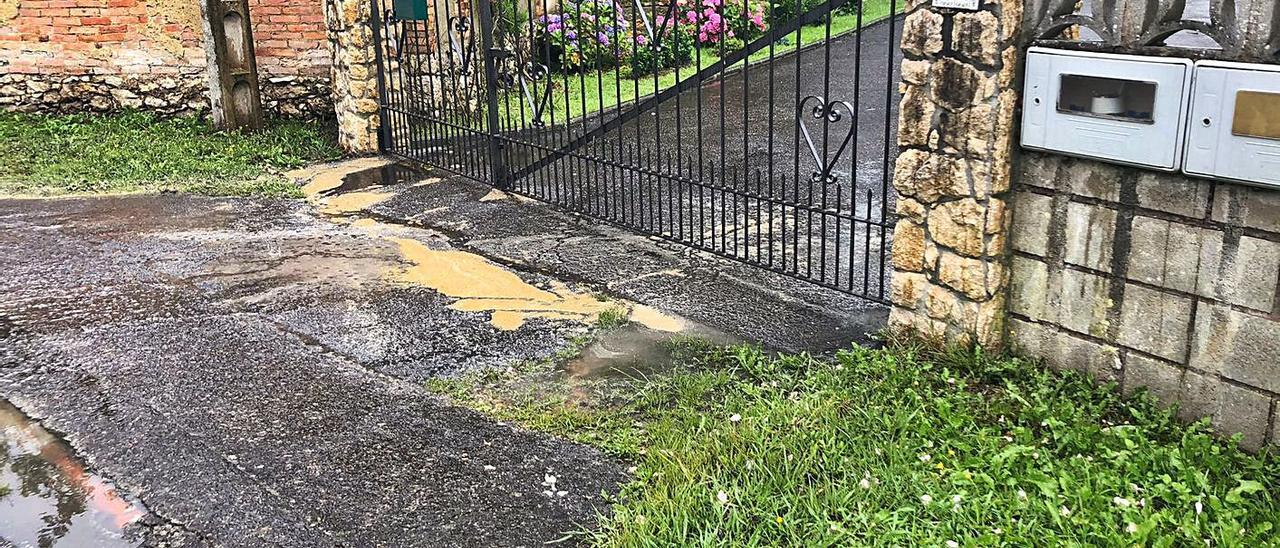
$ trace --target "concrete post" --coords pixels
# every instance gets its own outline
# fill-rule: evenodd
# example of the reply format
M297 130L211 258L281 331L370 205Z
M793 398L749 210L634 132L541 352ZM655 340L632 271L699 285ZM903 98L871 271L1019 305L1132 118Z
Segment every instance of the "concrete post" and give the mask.
M1006 211L1013 158L1023 0L983 0L978 11L934 8L929 1L909 0L901 44L903 52L899 138L900 151L893 180L900 197L892 251L893 263L891 330L964 344L975 342L996 349L1004 344L1008 276L1006 244L1010 218Z
M332 56L332 82L340 145L351 153L378 153L379 110L377 65L371 24L371 0L325 0L325 15Z
M263 119L257 72L257 68L247 0L203 0L201 5L212 117L215 126L220 129L245 129L254 130L262 127Z

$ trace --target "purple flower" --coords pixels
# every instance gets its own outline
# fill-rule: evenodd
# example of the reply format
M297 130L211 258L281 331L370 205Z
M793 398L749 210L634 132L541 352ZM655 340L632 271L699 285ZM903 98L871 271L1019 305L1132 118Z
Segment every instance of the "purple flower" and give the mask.
M607 35L603 32L597 32L597 41L602 45L609 45L609 40Z
M569 40L576 40L577 38L577 33L573 30L568 30L565 35Z

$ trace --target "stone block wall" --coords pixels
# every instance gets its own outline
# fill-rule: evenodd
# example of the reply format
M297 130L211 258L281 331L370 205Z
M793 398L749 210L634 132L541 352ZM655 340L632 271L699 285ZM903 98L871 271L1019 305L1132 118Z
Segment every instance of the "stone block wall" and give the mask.
M1161 401L1177 405L1184 420L1210 417L1216 429L1227 434L1242 433L1244 446L1255 450L1267 442L1280 443L1280 191L1185 177L1024 150L1014 176L1009 305L1009 338L1017 351L1044 358L1052 367L1087 371L1103 381L1116 381L1128 392L1144 386Z
M195 114L209 110L199 6L194 0L0 0L0 109L55 112L103 112L127 109L143 109L166 114ZM264 105L269 113L291 116L326 116L333 111L329 79L329 55L321 1L249 0Z

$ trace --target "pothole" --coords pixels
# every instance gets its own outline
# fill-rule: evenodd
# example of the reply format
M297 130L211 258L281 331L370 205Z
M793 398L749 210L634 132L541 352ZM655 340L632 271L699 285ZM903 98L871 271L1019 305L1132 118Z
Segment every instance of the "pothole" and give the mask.
M7 402L0 400L0 545L51 547L56 546L131 547L143 544L139 528L148 511L140 502L122 493L111 482L88 469L66 444Z

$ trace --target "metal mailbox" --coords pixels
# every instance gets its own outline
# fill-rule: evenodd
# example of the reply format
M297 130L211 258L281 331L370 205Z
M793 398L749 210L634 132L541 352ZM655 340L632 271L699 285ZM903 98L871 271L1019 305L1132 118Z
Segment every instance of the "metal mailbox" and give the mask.
M1280 66L1214 61L1196 62L1184 168L1184 172L1190 175L1219 178L1271 187L1280 187Z
M1035 47L1028 49L1021 135L1023 147L1174 172L1180 167L1185 130L1184 117L1186 112L1193 65L1190 60L1072 51Z

